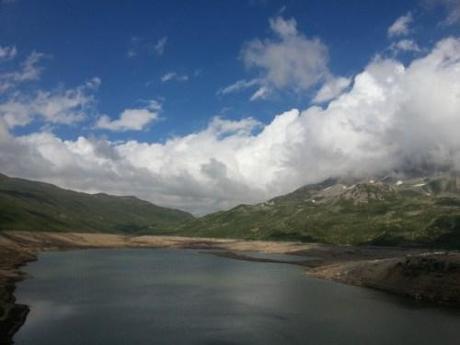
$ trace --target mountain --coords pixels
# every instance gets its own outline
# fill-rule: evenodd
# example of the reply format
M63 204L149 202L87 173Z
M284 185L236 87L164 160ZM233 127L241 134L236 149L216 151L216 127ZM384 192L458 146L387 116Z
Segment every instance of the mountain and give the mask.
M453 175L436 176L399 180L392 178L383 178L379 180L351 181L329 179L319 184L305 186L289 194L254 205L240 205L230 210L218 212L188 222L177 229L177 234L217 237L233 237L251 239L280 240L295 240L343 244L408 245L422 245L460 248L460 178Z
M50 184L9 177L0 174L0 230L58 231L145 233L163 233L170 230L185 221L193 219L192 215L183 211L158 206L131 196L113 196L105 194L89 194L66 190Z
M384 178L373 181L361 180L329 179L318 184L304 186L291 193L254 205L240 205L230 210L217 212L200 218L194 218L191 214L178 210L166 208L129 196L113 196L105 194L89 194L66 190L50 184L9 177L0 174L0 230L100 232L141 233L274 240L294 240L340 244L411 245L460 248L460 177L453 175L443 175L400 180L393 178Z

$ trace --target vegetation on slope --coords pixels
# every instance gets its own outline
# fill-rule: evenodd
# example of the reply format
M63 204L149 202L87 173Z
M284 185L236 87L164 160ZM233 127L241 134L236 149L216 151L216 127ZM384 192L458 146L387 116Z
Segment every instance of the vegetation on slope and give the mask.
M303 187L289 194L255 205L240 205L230 210L218 212L196 219L186 212L160 207L133 197L110 196L105 194L88 194L65 190L49 184L29 181L0 175L0 230L101 232L141 233L274 240L294 240L340 244L411 245L419 245L449 248L460 248L460 179L452 176L442 176L401 181L392 180L362 181L352 183L336 180L327 180L322 183Z
M193 218L191 214L178 210L161 207L134 197L114 196L103 194L89 194L66 190L50 184L31 181L0 175L0 230L58 231L91 232L155 233L169 231L177 225Z
M303 187L289 194L255 205L241 205L227 211L218 212L191 221L180 227L177 233L185 235L194 235L218 237L235 237L249 239L314 241L338 244L414 245L460 248L460 181L457 177L443 176L434 178L423 178L404 181L387 180L377 181L368 181L352 184L346 184L339 181L329 180L319 184Z

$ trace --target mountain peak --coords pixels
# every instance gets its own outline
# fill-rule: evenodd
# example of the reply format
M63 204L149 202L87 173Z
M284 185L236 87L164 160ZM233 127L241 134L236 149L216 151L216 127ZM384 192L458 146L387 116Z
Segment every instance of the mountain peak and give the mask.
M192 221L179 228L182 235L197 235L223 237L243 237L249 239L275 239L304 240L340 244L432 245L439 247L453 246L460 249L460 178L444 175L413 177L409 179L390 177L360 179L329 179L322 182L302 187L288 194L280 196L259 204L241 207L208 215L197 221Z

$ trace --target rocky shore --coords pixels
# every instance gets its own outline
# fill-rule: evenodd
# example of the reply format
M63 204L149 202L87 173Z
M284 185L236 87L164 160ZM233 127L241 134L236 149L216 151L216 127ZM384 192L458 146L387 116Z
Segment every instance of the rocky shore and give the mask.
M460 306L460 254L451 252L439 252L435 253L428 253L376 260L362 260L338 263L314 268L310 273L318 278L329 279L348 284L372 288L425 301L443 304Z
M377 289L422 300L452 305L460 305L460 252L432 252L428 250L399 248L334 246L288 242L250 241L231 239L194 238L168 236L129 236L109 234L61 233L31 232L1 232L0 237L0 345L11 344L11 338L23 323L29 310L27 306L16 304L14 296L15 282L25 278L19 267L35 259L40 251L100 248L185 248L213 250L213 254L235 259L271 262L283 262L305 266L306 273L318 278L334 280L338 282ZM259 258L249 255L250 252L277 254L288 254L296 256L295 260L282 260Z

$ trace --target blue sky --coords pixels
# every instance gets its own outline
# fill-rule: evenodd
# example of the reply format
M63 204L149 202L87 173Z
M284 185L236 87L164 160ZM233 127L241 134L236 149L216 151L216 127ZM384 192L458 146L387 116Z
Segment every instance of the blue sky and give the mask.
M429 43L454 28L437 26L443 15L441 10L424 13L416 1L395 1L391 3L376 1L170 1L139 1L129 2L97 1L44 1L19 0L2 5L0 15L0 39L3 44L16 46L23 57L35 50L47 55L43 62L46 71L34 86L50 89L60 86L74 87L93 77L98 77L103 81L97 95L97 110L114 118L125 108L138 106L146 99L164 99L161 121L141 132L103 133L118 139L139 138L146 140L163 140L172 135L181 135L205 127L211 117L218 115L236 119L251 116L265 122L270 121L275 114L290 107L304 107L308 105L315 89L300 93L284 91L265 101L249 101L250 91L224 96L215 95L218 90L236 81L257 75L257 71L248 71L239 57L243 44L252 39L273 37L267 20L280 14L286 18L296 18L298 29L308 37L318 37L329 49L330 69L335 74L348 76L359 72L377 52L383 51L389 44L386 29L400 16L412 10L417 15L416 36ZM160 77L170 72L188 76L188 82L161 82ZM79 127L55 129L64 137L74 138L86 130ZM152 47L165 37L167 38L163 53L159 57ZM135 52L136 56L128 57L130 51Z
M407 67L415 60L428 56L443 39L459 36L460 3L456 0L397 1L272 1L268 0L214 1L87 1L4 0L0 4L0 94L0 112L11 140L25 140L45 134L73 148L80 139L105 144L119 154L127 148L116 146L132 141L139 145L164 145L177 139L184 146L190 136L216 130L214 138L221 145L223 138L248 136L253 139L275 122L276 116L292 109L305 110L318 106L324 109L341 94L352 91L355 78L376 61L393 60ZM245 170L246 163L240 162L232 167L237 156L224 158L220 152L198 159L197 171L206 171L208 165L224 173L224 179L217 181L210 175L197 184L193 200L200 199L198 211L227 207L240 202L253 202L327 176L326 169L315 175L297 176L281 188L274 187L280 174L289 180L291 172L284 174L285 165L281 166L253 190L246 185L251 183L246 175L259 169ZM100 187L97 178L89 182L83 177L65 177L67 167L50 171L24 170L10 164L10 173L57 183L80 190L135 194L151 200L196 211L185 194L176 191L146 194L127 188ZM160 159L180 165L181 159L163 152L144 154L141 159ZM154 183L163 183L158 163L144 168L151 172ZM199 193L201 183L215 183L220 192ZM124 179L134 171L123 172L111 167L111 179ZM25 63L33 54L37 54L30 71L37 74L25 76ZM181 177L194 167L187 165L169 173ZM246 189L225 200L225 187L233 190ZM324 86L329 87L327 97L318 93ZM222 194L217 201L212 199L213 193ZM134 170L138 168L131 160L133 153L128 160ZM201 179L190 172L193 181ZM218 115L224 124L214 121ZM318 158L309 163L316 166Z

